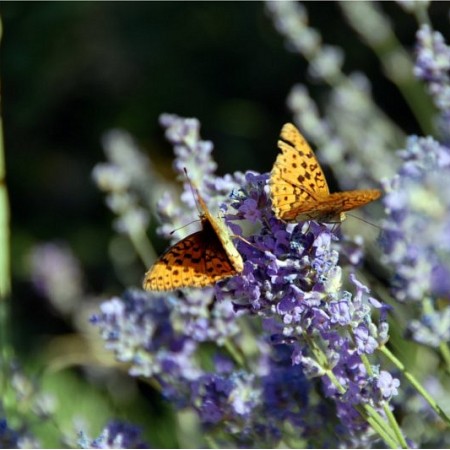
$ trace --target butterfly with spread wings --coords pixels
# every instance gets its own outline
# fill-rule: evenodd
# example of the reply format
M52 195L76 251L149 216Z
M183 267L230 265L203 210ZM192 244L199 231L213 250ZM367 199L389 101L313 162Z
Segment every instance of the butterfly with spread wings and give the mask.
M358 190L330 193L323 171L311 148L295 126L287 122L282 128L278 145L281 152L277 157L272 170L269 182L269 187L273 210L276 217L288 222L294 222L308 220L316 220L322 222L342 222L345 218L345 212L362 206L380 197L381 193L378 189L366 190Z

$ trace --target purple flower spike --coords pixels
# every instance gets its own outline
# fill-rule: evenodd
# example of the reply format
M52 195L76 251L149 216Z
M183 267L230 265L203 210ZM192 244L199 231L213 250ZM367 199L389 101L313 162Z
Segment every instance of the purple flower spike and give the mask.
M141 437L141 430L134 425L118 421L112 421L104 428L99 437L91 441L83 432L80 432L78 443L80 448L87 449L93 448L94 449L144 449L151 448L148 444L143 441Z

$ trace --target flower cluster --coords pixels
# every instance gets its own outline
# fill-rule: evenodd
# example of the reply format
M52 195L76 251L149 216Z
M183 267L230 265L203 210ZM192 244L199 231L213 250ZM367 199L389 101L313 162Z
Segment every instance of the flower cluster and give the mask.
M107 205L118 217L113 224L117 232L133 236L144 232L149 222L148 208L151 212L156 202L170 187L154 169L150 161L139 148L131 136L122 130L112 130L104 134L103 145L108 162L97 164L94 168L92 175L95 182L99 188L107 194L106 200Z
M388 216L384 222L382 240L385 262L393 266L395 271L394 292L398 300L415 302L424 307L423 299L429 297L436 301L439 297L450 298L450 239L450 204L448 196L450 169L450 148L429 137L425 138L409 137L406 149L399 153L404 162L397 176L384 182L386 194L383 200ZM435 346L450 339L450 329L448 325L450 308L448 307L437 315L429 311L421 317L420 322L414 321L410 328L415 338L420 342Z
M439 298L450 299L450 213L450 203L448 198L450 167L450 50L440 33L432 31L429 25L422 25L417 34L415 75L426 83L433 100L440 113L439 120L442 142L433 138L412 136L408 138L405 149L397 152L403 162L398 172L393 178L383 180L386 193L383 201L388 215L384 222L382 241L385 262L392 266L395 270L393 291L397 299L404 302L414 302L418 311L418 318L411 321L407 329L416 341L436 348L450 340L450 306L440 305Z
M142 449L151 448L147 443L142 440L140 429L134 425L119 421L111 421L104 429L96 439L89 439L87 435L82 431L79 432L78 444L80 448L85 449Z
M435 105L441 113L440 122L441 131L444 135L448 142L450 139L450 76L450 48L445 42L444 38L441 33L432 30L429 25L424 24L417 33L417 46L416 50L417 56L414 71L415 75L426 83Z
M23 428L19 430L16 430L10 427L7 420L3 416L0 420L0 448L40 448L39 442L33 437Z
M330 367L334 373L343 375L339 382L349 394L341 398L341 392L328 390L328 394L349 406L376 398L389 398L396 391L387 389L386 384L375 382L382 374L368 373L361 360L361 355L369 355L388 340L388 328L383 305L369 296L369 290L351 274L350 280L356 289L355 295L342 289L342 268L338 263L339 254L333 244L337 238L330 230L328 226L315 223L286 224L273 217L265 188L266 175L247 173L243 196L231 205L239 212L234 218L244 218L250 205L256 205L261 214L259 233L247 238L251 244L240 242L237 247L245 260L244 272L226 283L225 292L234 299L240 299L237 308L264 317L264 326L273 342L289 342L295 344L292 358L293 364L300 364L307 376L322 376ZM374 308L382 311L381 321L377 324L372 322L371 313ZM320 363L322 349L327 363ZM321 348L319 352L314 350L311 341ZM364 399L357 395L366 395Z
M211 147L200 140L197 121L164 114L161 122L169 127L167 133L176 149L175 167L179 173L185 168L194 175L193 180L199 182L197 172L203 167L205 174L199 187L207 202L220 203L224 219L236 235L243 235L241 223L248 223L253 233L235 243L245 262L243 272L204 291L188 290L182 292L182 299L171 294L165 297L131 291L102 305L100 314L93 318L109 348L113 350L120 361L131 363L130 373L135 376L154 376L166 397L179 406L192 405L205 427L221 422L240 445L265 435L266 442L279 442L282 423L288 422L301 428L305 436L314 428L298 407L298 401L308 404L307 378L321 377L326 396L335 400L337 416L344 427L362 442L367 439L368 425L354 408L370 402L379 412L383 403L396 394L398 380L368 363L367 357L388 340L388 329L383 306L369 295L369 290L352 275L348 278L356 291L354 295L343 289L343 269L339 264L339 250L343 247L329 226L316 223L287 224L274 217L267 191L268 175L251 172L220 178L214 176L210 153ZM206 372L199 363L198 356L202 343L213 342L225 348L231 343L238 355L244 347L246 338L236 325L239 315L263 319L263 335L258 338L259 346L268 346L269 360L260 352L246 359L256 373L246 370L234 361L216 355L215 370ZM163 222L189 220L188 204L192 207L192 190L186 182L182 198L186 206L165 199ZM299 382L299 391L294 394L295 403L280 399L290 392L280 386L285 377ZM291 365L283 361L283 368L271 362L282 345ZM266 426L259 418L262 411L279 420L278 427ZM323 405L309 405L308 413L317 418ZM372 322L372 312L375 308L381 311L380 323ZM292 406L282 411L285 402Z

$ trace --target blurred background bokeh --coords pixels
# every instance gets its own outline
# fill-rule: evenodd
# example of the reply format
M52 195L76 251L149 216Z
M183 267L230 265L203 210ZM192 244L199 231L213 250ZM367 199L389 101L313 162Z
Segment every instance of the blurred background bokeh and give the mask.
M282 124L292 119L285 103L288 92L295 83L305 83L320 106L324 88L308 79L305 60L288 50L260 2L235 3L231 2L2 2L0 9L3 26L1 49L1 78L7 182L11 205L11 250L13 293L11 301L10 337L21 362L37 371L46 369L50 359L48 348L74 332L74 324L45 300L32 284L29 255L35 245L50 242L67 246L79 262L85 292L98 299L120 294L125 288L109 258L109 244L114 233L111 226L112 214L105 205L103 196L92 181L91 169L105 158L101 143L103 133L114 128L124 129L133 136L163 176L172 180L172 151L158 123L159 114L167 112L200 119L202 139L212 140L219 173L250 170L269 172L276 153L276 140ZM66 371L44 377L52 387L71 398L75 392L87 402L86 411L78 404L65 405L67 421L84 412L100 426L104 420L117 414L144 426L150 422L167 424L149 427L149 439L156 446L178 445L170 429L171 413L150 387L129 381L119 375L106 388L79 370L83 356ZM312 25L321 30L324 41L346 49L344 71L362 70L370 77L376 102L408 134L421 133L418 124L397 89L384 75L378 60L346 23L338 6L332 2L306 3ZM416 22L392 1L379 5L391 19L399 40L410 51L417 28ZM448 34L448 3L436 2L429 7L433 25ZM166 242L154 242L157 252L164 250ZM139 286L142 278L137 276L133 285ZM88 412L95 405L95 418Z

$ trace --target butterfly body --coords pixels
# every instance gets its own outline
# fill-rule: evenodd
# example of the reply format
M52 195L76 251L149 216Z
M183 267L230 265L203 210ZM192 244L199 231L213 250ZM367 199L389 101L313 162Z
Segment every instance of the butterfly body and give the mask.
M243 269L243 259L232 242L229 232L221 219L213 216L208 209L204 201L196 190L197 196L201 211L200 217L202 229L186 237L168 249L155 263L145 275L143 286L145 290L165 291L185 287L203 287L211 285L223 279L240 273Z
M294 125L288 123L283 126L278 144L281 153L277 157L270 177L269 186L273 209L277 218L290 222L306 220L316 220L322 222L342 222L345 218L345 212L366 204L378 198L382 193L378 190L359 190L330 193L323 171L311 148Z

